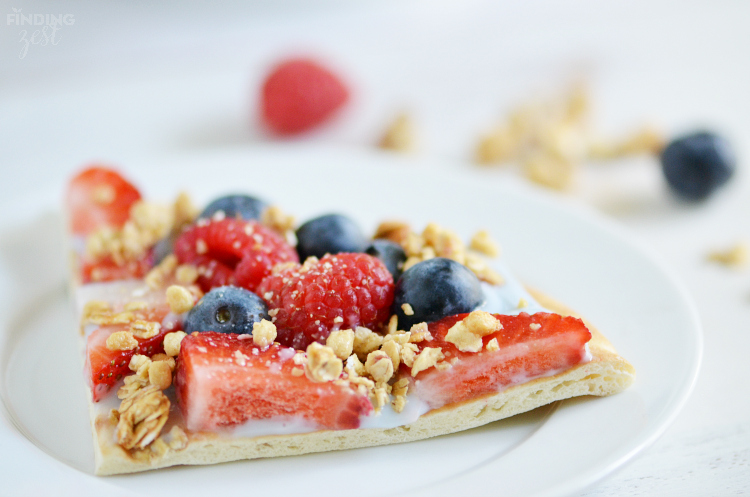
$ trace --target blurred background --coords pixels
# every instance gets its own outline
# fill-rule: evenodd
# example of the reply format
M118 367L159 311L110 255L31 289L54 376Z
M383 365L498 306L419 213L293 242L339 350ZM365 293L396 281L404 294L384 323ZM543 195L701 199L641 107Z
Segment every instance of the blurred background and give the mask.
M663 438L623 470L589 491L586 495L706 495L721 480L722 495L750 488L750 403L739 380L750 373L745 352L750 341L743 332L750 317L750 279L740 260L728 265L706 262L709 252L729 252L750 237L750 182L745 165L750 141L750 3L738 1L548 1L510 2L475 0L349 2L344 1L279 1L200 3L3 1L0 10L0 192L5 201L42 185L61 185L79 166L96 160L124 166L141 156L279 144L308 143L360 149L386 144L393 154L407 153L501 181L504 175L522 175L554 189L571 201L587 204L622 223L647 242L682 277L698 307L706 333L704 370L688 407ZM310 58L330 72L349 92L349 99L322 123L295 134L277 133L262 115L262 87L275 67L292 57ZM657 156L663 145L677 136L704 128L729 140L737 158L737 170L727 184L701 203L679 201L666 185ZM549 139L565 150L566 165L529 174L528 155L509 153L504 162L481 147L501 146L508 128L521 115L555 136ZM582 94L584 109L560 132L553 109L574 102ZM547 143L544 132L529 139ZM34 26L22 21L33 13Z

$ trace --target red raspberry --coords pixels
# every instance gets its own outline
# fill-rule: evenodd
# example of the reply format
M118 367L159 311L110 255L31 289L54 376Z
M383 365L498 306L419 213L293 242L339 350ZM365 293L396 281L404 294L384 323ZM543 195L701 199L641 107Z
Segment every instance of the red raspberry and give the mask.
M203 291L207 292L212 288L225 285L235 285L254 291L263 278L269 274L274 265L285 262L298 262L297 252L279 234L254 221L229 218L221 220L202 221L181 234L175 242L174 252L180 263L188 263L198 266L200 275L198 282Z
M265 299L270 311L277 310L275 323L278 330L277 342L301 350L314 341L323 343L331 331L362 326L373 328L382 324L389 316L394 293L393 278L381 261L367 254L344 253L333 255L327 255L315 263L283 269L263 279L256 292Z
M265 123L272 131L282 135L298 133L312 128L330 118L348 100L349 92L339 78L326 69L312 61L303 59L291 59L283 62L274 69L265 81L262 90L262 116Z

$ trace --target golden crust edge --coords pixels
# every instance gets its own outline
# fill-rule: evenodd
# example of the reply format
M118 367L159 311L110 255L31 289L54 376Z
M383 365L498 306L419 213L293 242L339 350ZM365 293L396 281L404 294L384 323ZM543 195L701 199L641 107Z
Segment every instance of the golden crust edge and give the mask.
M179 465L200 465L269 457L276 457L377 446L416 441L466 430L529 411L560 400L583 395L605 396L618 393L629 387L635 380L635 368L619 355L609 341L594 327L584 320L592 333L592 339L588 344L593 359L554 376L539 378L506 390L428 412L411 424L394 428L376 428L335 431L319 431L301 434L255 437L225 438L213 433L188 433L188 446L179 451L171 450L162 456L149 462L136 460L114 442L114 426L101 416L97 420L92 401L90 411L95 443L96 474L101 476L139 472ZM539 292L530 290L533 296L545 307L561 314L579 316L568 308Z

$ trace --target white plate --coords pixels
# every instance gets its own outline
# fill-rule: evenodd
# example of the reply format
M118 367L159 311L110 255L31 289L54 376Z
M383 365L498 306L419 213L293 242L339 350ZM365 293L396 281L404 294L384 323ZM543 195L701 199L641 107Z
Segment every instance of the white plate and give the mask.
M327 495L331 492L354 492L361 497L385 495L568 495L592 484L628 461L662 433L686 401L698 372L702 343L699 321L686 293L631 236L596 214L510 179L494 182L424 161L414 162L375 152L284 146L133 160L127 163L130 177L151 197L168 199L181 188L189 188L202 201L229 191L255 192L302 218L332 211L348 212L370 230L383 218L403 218L420 227L432 219L468 237L479 228L487 228L503 243L503 257L522 280L573 307L593 322L637 368L638 380L627 392L608 398L586 398L567 401L471 431L403 445L199 467L182 467L126 476L100 478L91 475L93 460L76 332L65 293L62 237L57 206L60 193L36 193L3 208L12 215L0 225L0 293L2 397L6 417L0 424L0 465L4 490L14 494L126 494L163 495L166 490L183 495Z

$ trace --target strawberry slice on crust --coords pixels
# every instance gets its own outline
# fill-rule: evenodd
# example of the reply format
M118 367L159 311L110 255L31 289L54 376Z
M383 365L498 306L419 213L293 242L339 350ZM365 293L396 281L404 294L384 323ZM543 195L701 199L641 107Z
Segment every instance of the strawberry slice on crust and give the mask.
M136 354L151 356L164 352L163 343L164 337L167 333L179 330L179 326L168 329L162 328L158 334L150 338L141 338L135 337L138 342L138 347L132 350L124 351L113 351L107 348L106 341L111 334L118 331L125 331L129 329L129 324L100 326L87 337L85 370L93 396L93 400L97 402L106 396L117 382L123 377L132 373L129 367L130 359ZM165 304L145 311L141 317L150 321L161 321L168 312L168 308Z
M359 427L361 417L369 414L373 409L370 399L347 386L337 385L332 382L314 383L303 374L293 375L293 369L299 368L292 359L296 350L276 343L263 348L255 345L252 339L239 339L240 335L209 332L191 334L183 339L180 350L175 383L178 401L188 429L198 431L237 425L250 420L301 418L325 429L353 429Z
M122 226L129 218L131 206L142 197L137 188L125 179L116 171L105 167L93 166L82 171L70 181L66 195L66 202L70 215L71 231L78 235L85 235L105 226L117 228Z
M94 261L84 259L81 263L80 267L80 271L82 283L114 281L135 278L142 278L150 271L154 264L153 250L149 250L143 257L137 259L125 261L123 264L117 264L110 256Z
M498 392L510 386L526 382L538 377L554 375L582 362L586 355L585 345L591 338L591 333L579 318L549 313L537 313L532 315L522 313L518 315L494 315L502 325L501 329L482 338L482 350L478 352L462 352L452 343L444 341L449 329L469 314L463 314L444 318L428 325L434 339L418 343L420 351L426 347L441 347L446 361L453 366L440 372L435 366L418 373L412 382L412 392L433 408L478 397L485 394ZM401 373L411 376L411 369L402 364ZM487 344L495 338L499 347L495 351L494 342L487 351Z

